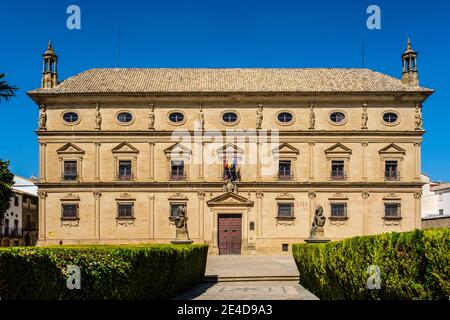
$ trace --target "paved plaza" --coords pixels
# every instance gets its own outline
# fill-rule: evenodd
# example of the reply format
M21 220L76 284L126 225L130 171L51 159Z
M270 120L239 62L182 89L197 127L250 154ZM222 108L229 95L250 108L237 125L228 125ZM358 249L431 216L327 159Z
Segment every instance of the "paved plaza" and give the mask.
M319 299L297 283L299 274L292 256L209 256L205 276L205 282L200 284L177 297L177 299L190 300L316 300Z

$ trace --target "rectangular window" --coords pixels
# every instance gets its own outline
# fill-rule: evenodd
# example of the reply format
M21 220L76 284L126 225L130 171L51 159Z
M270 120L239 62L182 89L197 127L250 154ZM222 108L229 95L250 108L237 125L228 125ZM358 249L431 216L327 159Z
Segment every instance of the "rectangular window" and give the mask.
M14 198L14 204L15 206L19 206L19 199L16 195Z
M286 161L282 160L284 161L279 161L279 165L278 178L281 180L286 180L291 179L291 161Z
M388 218L399 218L400 216L400 203L385 203L385 217Z
M399 178L398 166L398 162L396 161L386 161L385 164L385 179L388 180L398 180Z
M62 218L65 219L77 219L78 217L78 204L62 204Z
M78 176L77 167L77 161L73 161L72 160L68 161L64 161L64 180L70 181L74 181L77 180Z
M331 176L332 180L345 180L344 161L342 160L333 160L331 166Z
M174 180L182 180L185 178L184 165L184 161L180 160L174 160L172 161L171 162L171 179Z
M120 160L119 163L119 175L118 173L119 180L124 180L124 181L128 180L132 180L132 161L130 160Z
M289 244L282 244L282 251L284 252L288 252L289 250Z
M182 202L183 203L171 203L170 206L170 218L172 218L177 217L178 209L180 206L186 208L186 203Z
M336 218L343 218L347 217L347 204L345 203L332 203L331 206L331 217Z
M294 208L293 203L278 203L278 217L281 218L292 218L294 215Z
M444 215L444 209L439 209L439 215Z
M118 203L118 213L117 217L120 218L132 218L133 216L133 207L134 207L133 203Z

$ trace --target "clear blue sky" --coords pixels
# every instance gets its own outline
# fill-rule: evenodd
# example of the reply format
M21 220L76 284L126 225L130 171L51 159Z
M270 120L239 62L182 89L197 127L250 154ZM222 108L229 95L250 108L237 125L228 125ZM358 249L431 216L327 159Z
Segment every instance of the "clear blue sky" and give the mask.
M450 5L448 1L438 0L382 1L378 0L310 1L246 1L242 0L148 1L129 0L125 1L57 1L1 0L0 23L2 34L2 45L0 51L0 72L7 72L9 82L20 87L19 95L10 102L0 104L2 114L0 148L0 158L11 160L12 171L23 176L38 175L38 147L35 133L37 114L37 108L24 92L39 87L41 75L41 54L45 51L48 39L52 39L56 51L59 56L59 78L64 79L92 67L116 67L118 63L118 30L121 30L120 67L362 67L361 38L365 38L365 65L369 68L400 78L401 68L400 57L405 48L407 37L411 36L413 48L419 52L418 64L421 84L436 89L436 93L424 104L424 125L427 132L423 146L422 170L436 180L450 181L450 146L448 130L450 126L450 43L448 36L450 29ZM366 25L366 8L372 4L381 6L382 30L367 30ZM72 3L81 7L81 30L67 30L66 25L66 9Z

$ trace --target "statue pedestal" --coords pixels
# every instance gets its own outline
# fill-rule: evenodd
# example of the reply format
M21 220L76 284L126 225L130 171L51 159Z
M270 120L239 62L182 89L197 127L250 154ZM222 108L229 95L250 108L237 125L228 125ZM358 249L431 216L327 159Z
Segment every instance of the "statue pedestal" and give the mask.
M325 243L331 241L330 239L325 239L324 236L324 231L323 227L318 227L316 228L311 230L310 237L311 238L306 239L305 242L310 243Z
M170 242L173 244L192 244L193 242L193 241L189 239L188 230L185 228L177 228L176 231L176 238Z

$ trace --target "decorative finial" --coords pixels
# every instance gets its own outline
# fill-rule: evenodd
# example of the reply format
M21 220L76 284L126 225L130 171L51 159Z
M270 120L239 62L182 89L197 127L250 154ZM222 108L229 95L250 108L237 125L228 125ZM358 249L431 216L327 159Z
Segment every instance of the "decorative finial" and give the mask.
M410 37L408 37L407 48L407 49L411 50L411 42Z

